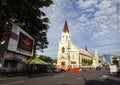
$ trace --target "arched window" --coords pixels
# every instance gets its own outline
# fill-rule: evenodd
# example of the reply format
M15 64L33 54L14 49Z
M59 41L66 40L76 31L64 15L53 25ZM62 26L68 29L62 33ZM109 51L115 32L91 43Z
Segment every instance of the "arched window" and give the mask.
M62 60L66 59L62 56L61 59Z
M65 49L66 48L62 47L62 53L65 53Z

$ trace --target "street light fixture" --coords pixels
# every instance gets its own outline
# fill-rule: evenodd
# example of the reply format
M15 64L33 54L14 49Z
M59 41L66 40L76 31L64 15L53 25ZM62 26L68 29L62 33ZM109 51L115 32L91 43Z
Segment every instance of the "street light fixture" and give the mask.
M1 40L0 45L3 45L6 41L5 40Z

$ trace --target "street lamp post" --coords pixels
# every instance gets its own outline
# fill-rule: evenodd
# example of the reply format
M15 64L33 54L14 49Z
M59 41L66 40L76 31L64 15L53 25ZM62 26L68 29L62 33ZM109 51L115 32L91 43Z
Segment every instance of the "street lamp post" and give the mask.
M2 68L5 61L6 51L8 47L8 43L10 42L8 42L10 38L10 34L12 27L12 23L6 23L5 26L4 30L1 31L0 36L0 62L1 66L0 67Z

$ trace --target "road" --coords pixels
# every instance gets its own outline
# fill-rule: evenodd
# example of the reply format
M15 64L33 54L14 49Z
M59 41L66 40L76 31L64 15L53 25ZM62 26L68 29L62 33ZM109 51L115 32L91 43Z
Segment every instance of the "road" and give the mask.
M107 71L103 70L98 71L94 70L89 70L91 71L82 72L84 71L80 72L76 72L60 73L52 75L49 75L45 73L39 74L34 74L22 76L21 75L6 77L0 77L0 85L107 85L105 84L112 85L120 85L120 79L110 76L109 77L109 73Z

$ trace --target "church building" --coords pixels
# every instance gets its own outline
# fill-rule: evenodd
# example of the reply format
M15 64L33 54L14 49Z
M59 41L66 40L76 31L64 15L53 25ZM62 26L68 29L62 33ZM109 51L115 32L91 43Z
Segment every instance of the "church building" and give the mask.
M93 68L99 65L99 60L97 50L88 50L88 49L86 46L85 49L78 48L78 47L74 45L71 41L71 37L67 22L68 21L65 21L63 31L61 35L61 38L59 42L59 46L57 58L57 68L63 69L76 68L80 68L84 66L85 67L93 67ZM89 64L84 62L85 60L88 61L88 60L92 62L93 63Z

